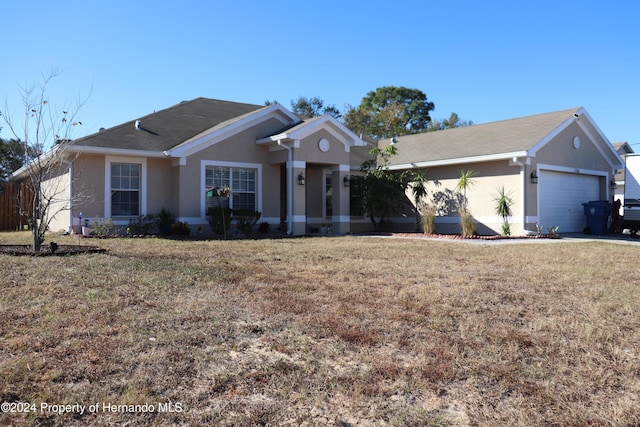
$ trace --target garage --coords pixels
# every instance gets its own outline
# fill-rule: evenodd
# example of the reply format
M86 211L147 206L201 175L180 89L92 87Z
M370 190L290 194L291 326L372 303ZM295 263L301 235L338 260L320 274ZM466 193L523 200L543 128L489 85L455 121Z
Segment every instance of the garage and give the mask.
M600 176L540 170L538 189L539 199L539 224L543 226L545 232L551 227L559 226L559 233L576 232L582 232L586 224L586 220L582 203L601 199L600 192Z

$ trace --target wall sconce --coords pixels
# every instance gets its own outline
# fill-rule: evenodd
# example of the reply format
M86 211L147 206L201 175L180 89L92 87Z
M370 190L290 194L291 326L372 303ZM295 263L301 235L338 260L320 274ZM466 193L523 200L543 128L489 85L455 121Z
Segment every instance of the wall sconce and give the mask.
M530 175L530 179L532 184L538 184L538 177L536 171L532 171Z
M613 190L617 189L617 185L615 180L613 177L610 182L610 189Z
M301 185L305 185L305 178L303 174L301 174L303 173L299 174L298 179L298 184Z
M349 187L350 185L350 180L348 176L344 176L343 181L344 188L345 187Z

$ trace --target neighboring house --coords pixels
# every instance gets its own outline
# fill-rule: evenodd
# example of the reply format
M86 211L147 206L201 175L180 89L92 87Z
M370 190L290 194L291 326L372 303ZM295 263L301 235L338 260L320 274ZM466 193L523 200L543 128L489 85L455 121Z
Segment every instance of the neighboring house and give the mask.
M123 228L131 221L148 214L158 214L164 207L180 221L188 222L192 230L208 230L207 210L220 201L209 190L214 187L230 186L232 194L228 202L231 209L245 209L261 212L261 220L295 235L306 234L310 227L331 226L334 234L343 234L350 231L349 193L350 153L351 147L364 146L364 142L330 115L303 120L279 104L264 106L201 98L197 98L73 141L65 150L65 155L73 159L72 165L45 184L68 182L63 199L67 209L56 215L50 226L52 230L66 230L76 223L80 212L85 219L108 218ZM11 179L24 179L24 171L16 171Z
M476 172L475 184L467 190L469 210L477 221L479 234L500 234L502 219L496 215L493 197L501 186L513 197L513 215L510 219L512 234L535 233L537 223L546 232L548 228L558 226L560 232L578 232L584 229L586 220L582 203L597 200L612 200L615 174L625 166L619 155L583 107L567 110L496 122L396 138L397 156L392 158L390 168L396 170L425 169L427 178L433 181L428 184L429 202L437 207L436 229L438 233L459 233L458 201L461 196L455 190L461 171L471 169ZM397 227L403 224L407 230L415 228L416 220L415 216L407 218L393 218ZM389 140L380 142L380 147L389 144Z
M614 200L620 200L621 204L619 212L623 216L624 197L625 191L625 181L626 167L621 170L619 170L615 177L616 188L615 189ZM634 154L633 150L630 145L626 142L615 142L617 143L612 143L613 147L623 160L626 165L626 158L627 154Z

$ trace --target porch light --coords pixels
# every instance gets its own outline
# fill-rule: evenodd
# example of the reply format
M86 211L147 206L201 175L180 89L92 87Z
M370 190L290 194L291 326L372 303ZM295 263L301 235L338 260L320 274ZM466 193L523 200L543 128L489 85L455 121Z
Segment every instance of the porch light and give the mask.
M532 171L530 175L531 183L533 184L537 184L538 182L538 177L536 171Z
M615 180L613 177L610 182L610 189L613 190L617 189L617 185Z
M298 177L298 184L301 185L305 185L305 178L303 174L301 172Z
M348 187L350 186L350 182L349 177L345 175L343 179L343 183L344 187Z

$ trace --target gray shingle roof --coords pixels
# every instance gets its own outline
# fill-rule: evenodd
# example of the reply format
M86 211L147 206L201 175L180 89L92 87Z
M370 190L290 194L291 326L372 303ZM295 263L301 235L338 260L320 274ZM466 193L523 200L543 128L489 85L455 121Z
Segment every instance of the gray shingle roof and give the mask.
M75 140L73 144L95 147L154 151L158 152L168 150L201 133L224 122L231 122L245 115L266 107L258 105L240 103L204 98L196 98L153 113L137 119L141 121L141 129L135 129L135 119L106 130Z
M421 162L431 162L496 155L503 153L509 153L526 151L533 147L580 109L574 108L561 111L458 128L398 137L397 142L397 155L391 159L391 165L400 165ZM380 146L385 146L389 144L389 140L380 141Z

